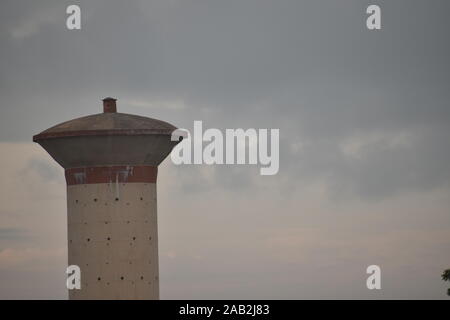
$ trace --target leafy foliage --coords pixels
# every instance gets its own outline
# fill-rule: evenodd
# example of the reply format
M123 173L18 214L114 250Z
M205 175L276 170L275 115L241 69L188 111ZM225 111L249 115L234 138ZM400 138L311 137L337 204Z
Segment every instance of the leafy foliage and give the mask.
M448 269L444 271L441 277L442 277L442 280L446 281L450 281L450 269Z
M448 270L445 270L441 276L442 278L442 280L446 281L450 281L450 269L446 269ZM449 295L450 297L450 287L447 291L447 295Z

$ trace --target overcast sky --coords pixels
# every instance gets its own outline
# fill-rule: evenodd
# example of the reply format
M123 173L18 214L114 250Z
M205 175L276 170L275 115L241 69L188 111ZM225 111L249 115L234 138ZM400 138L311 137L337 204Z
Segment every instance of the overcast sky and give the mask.
M118 111L157 118L190 130L194 120L202 120L204 128L280 128L280 172L274 176L260 176L256 166L175 166L168 158L159 169L158 203L161 299L234 298L446 298L447 285L439 278L443 270L450 267L450 89L449 1L253 0L201 1L188 0L3 1L0 12L0 226L0 298L66 298L65 277L67 258L65 184L63 171L43 149L31 142L33 135L55 124L81 116L101 112L101 99L109 95L118 99ZM367 7L377 3L382 9L382 30L370 32L365 25ZM66 27L66 6L80 4L83 29L70 31ZM366 289L367 265L378 264L382 271L382 290Z

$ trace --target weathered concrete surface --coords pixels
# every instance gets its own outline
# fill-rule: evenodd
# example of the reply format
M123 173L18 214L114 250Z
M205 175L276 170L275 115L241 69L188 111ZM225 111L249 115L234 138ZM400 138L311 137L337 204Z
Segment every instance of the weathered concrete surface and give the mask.
M102 183L100 184L82 184L67 186L68 227L68 265L78 265L81 270L81 290L69 290L69 299L159 299L158 258L156 183Z
M165 159L177 142L170 141L170 136L162 135L143 135L129 136L109 135L101 136L97 135L95 136L84 136L76 137L56 138L45 140L39 140L38 142L62 167L67 168L107 165L141 165L158 166Z
M48 129L35 136L33 140L46 139L54 137L78 136L83 135L93 135L107 133L111 134L115 131L119 134L133 134L134 132L138 132L150 134L169 134L177 128L166 122L151 118L122 113L112 112L91 115L64 122Z

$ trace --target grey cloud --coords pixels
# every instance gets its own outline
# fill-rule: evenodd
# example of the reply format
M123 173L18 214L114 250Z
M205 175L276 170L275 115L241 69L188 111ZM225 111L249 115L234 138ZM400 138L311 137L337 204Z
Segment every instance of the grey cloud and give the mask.
M52 163L47 159L43 159L35 157L30 159L27 168L21 173L23 174L30 170L34 172L47 182L55 181L59 182L63 179L61 174L61 170Z
M450 133L448 58L450 52L444 14L450 6L444 1L433 1L433 6L420 1L380 2L383 9L383 28L378 34L364 29L365 3L358 1L327 1L319 3L310 1L283 1L275 6L273 2L248 0L210 3L178 1L162 2L131 1L124 7L120 1L81 1L83 22L81 31L67 31L64 24L65 12L51 22L40 17L64 10L64 4L49 0L39 4L24 2L20 11L14 2L8 3L10 15L3 20L4 30L10 30L35 19L41 21L38 31L19 41L6 31L1 34L5 49L2 53L1 91L4 105L1 118L0 137L4 140L30 140L32 135L60 121L100 111L99 98L112 94L119 98L119 109L125 112L137 112L170 120L180 127L190 127L194 119L203 120L209 127L279 127L283 143L281 174L317 177L328 175L330 185L346 185L365 194L387 195L408 185L435 187L449 181L447 175L435 173L450 170L444 163L450 156L445 139ZM409 150L397 150L388 155L374 145L369 157L350 163L338 153L337 146L353 135L386 130L396 132L411 131L417 138ZM135 107L127 102L133 100L152 101L181 100L187 107L183 109ZM291 138L310 141L309 155L290 154ZM400 163L417 159L410 167L420 178L408 181ZM425 153L440 163L431 169ZM243 185L232 178L231 188ZM239 176L252 175L253 171L242 171ZM384 178L379 172L393 171ZM220 168L227 172L224 177L234 177L228 170Z
M382 31L370 32L365 27L365 9L372 1L346 0L303 1L291 0L172 1L116 0L79 1L82 11L82 31L68 31L65 27L65 6L74 2L50 0L34 1L4 1L0 15L0 98L0 139L4 142L30 142L33 135L59 122L101 111L101 97L112 96L118 98L119 111L164 119L178 126L191 129L194 120L204 120L204 128L280 128L280 173L272 177L260 177L256 166L228 167L169 166L176 196L160 203L176 211L188 211L184 217L173 216L170 226L191 226L193 218L201 209L189 203L189 199L212 194L223 196L220 200L209 199L202 209L215 208L237 202L240 196L265 200L264 206L251 202L219 212L224 216L243 220L252 237L255 220L271 227L309 223L304 211L313 212L322 204L310 203L306 209L301 206L309 199L294 200L318 183L325 185L328 198L318 198L324 206L349 205L362 199L368 212L375 204L396 201L409 193L429 193L450 186L450 107L448 19L450 4L447 0L421 1L417 0L377 1L382 9ZM42 181L63 181L63 175L43 160L32 158L25 169L40 175ZM348 217L345 207L337 218L331 213L316 222L321 238L334 244L330 224L338 225ZM183 278L193 274L200 261L184 256L180 268L164 257L162 262ZM322 270L334 275L329 256L333 251L325 242L314 258ZM375 216L383 221L374 230L381 232L408 209L408 201L402 203L402 209ZM440 225L447 226L446 209L426 207ZM315 297L333 295L324 280L319 289L308 283ZM271 290L273 284L264 280L258 290L249 285L241 296L250 297L250 292ZM172 237L182 237L163 228L161 247L168 249ZM297 284L284 286L287 297L297 296L296 288L303 284L299 270ZM440 257L439 267L446 263L441 250L448 242L442 241L433 251L433 257ZM272 274L290 274L291 267L269 265ZM310 276L316 271L297 261L294 265ZM360 260L348 258L353 263L347 279L358 271ZM177 282L172 280L167 297L176 296ZM243 259L249 271L255 266L248 259ZM347 270L349 265L338 261L339 270ZM251 279L262 281L263 269ZM352 229L349 236L357 242L359 238ZM421 287L435 288L438 284L427 286L423 277ZM397 289L407 293L413 284ZM435 269L421 272L430 278ZM217 237L227 243L229 234ZM204 229L216 230L213 222ZM345 251L352 246L344 244L340 250ZM199 295L207 294L211 288L205 288ZM404 275L399 270L391 279ZM209 270L214 270L216 262L211 262ZM209 281L218 275L208 273ZM337 253L331 259L339 260L341 256ZM219 260L223 250L213 257ZM200 228L192 225L193 234ZM272 203L281 205L271 210Z
M28 231L25 230L20 228L7 228L3 227L1 228L0 229L0 240L4 241L7 240L19 240L23 238L27 238L28 236Z

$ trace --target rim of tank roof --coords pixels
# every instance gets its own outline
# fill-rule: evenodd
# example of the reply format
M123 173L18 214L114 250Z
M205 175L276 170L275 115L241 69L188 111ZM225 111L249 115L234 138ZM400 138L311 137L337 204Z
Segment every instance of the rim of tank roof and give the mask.
M39 140L57 138L69 137L90 136L115 136L144 135L171 135L176 129L159 129L121 129L99 130L87 130L69 131L53 132L41 133L33 136L33 141L35 142Z

